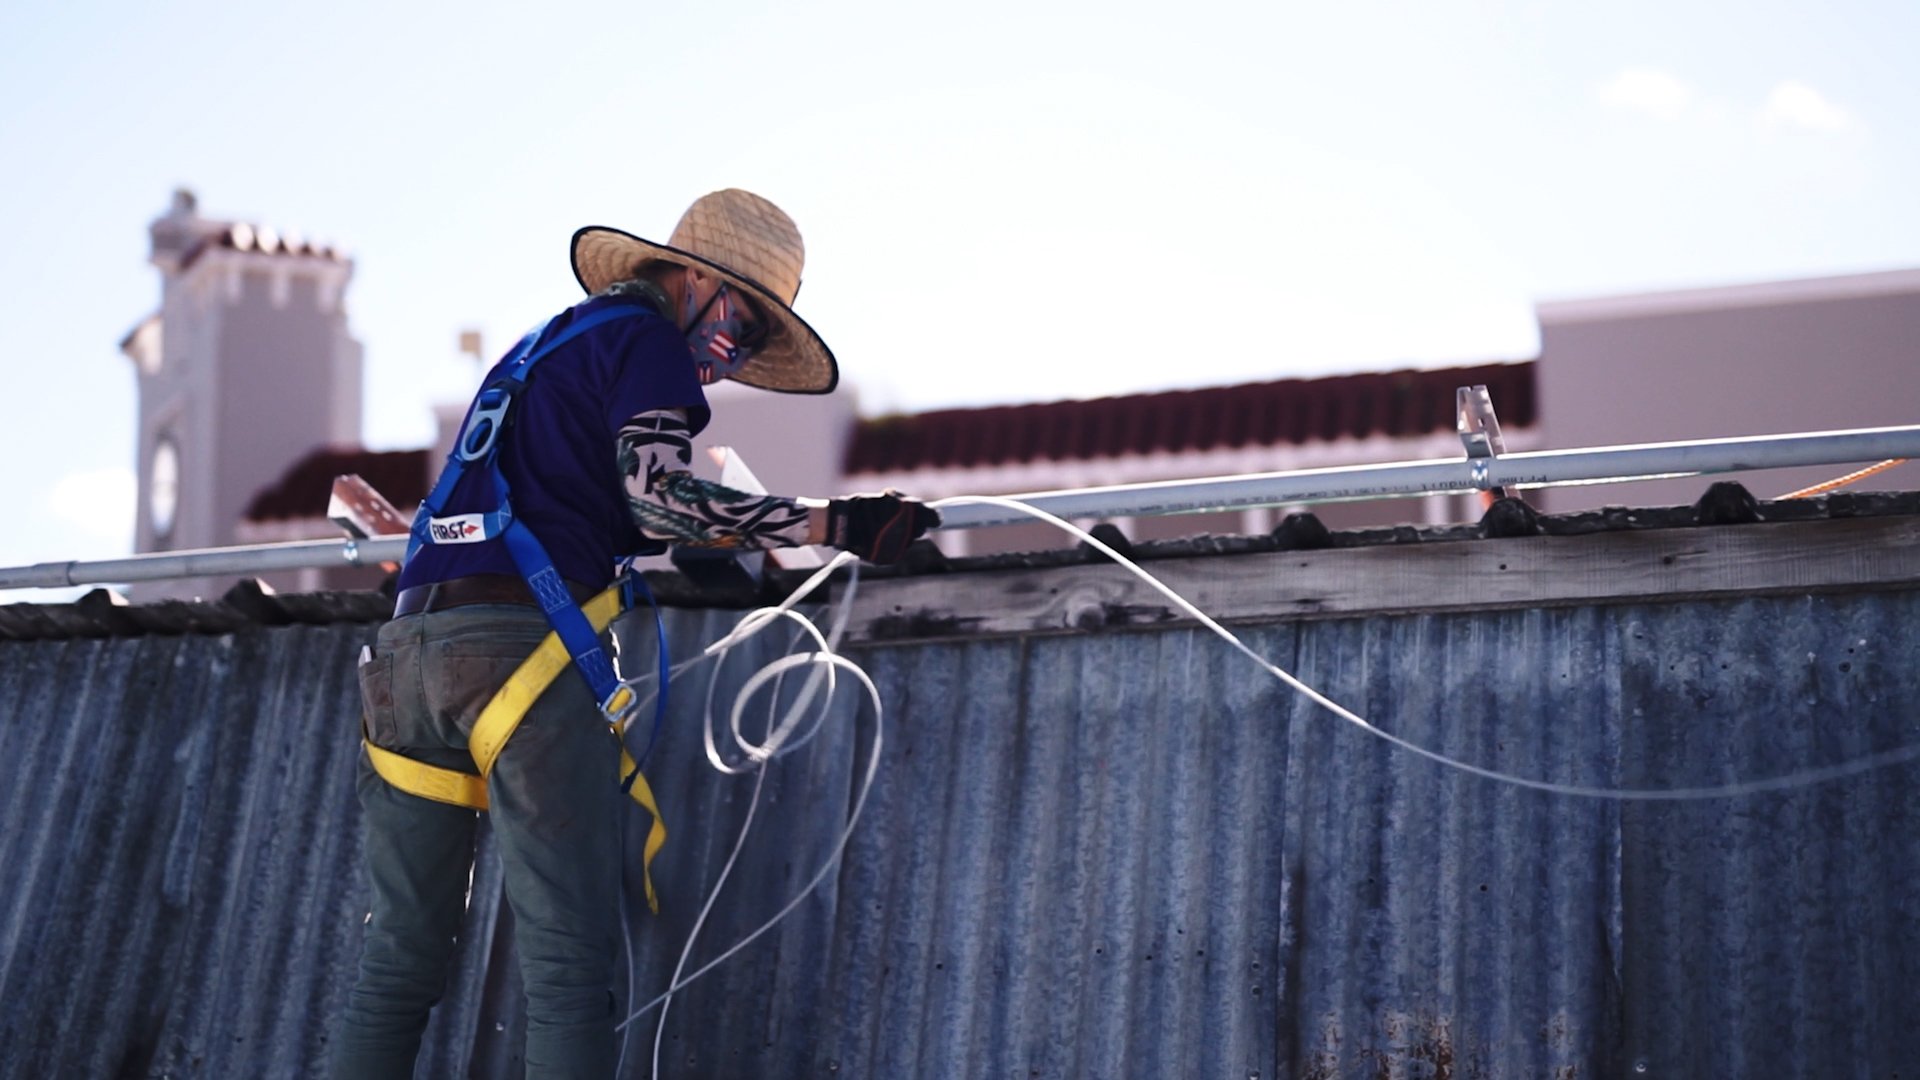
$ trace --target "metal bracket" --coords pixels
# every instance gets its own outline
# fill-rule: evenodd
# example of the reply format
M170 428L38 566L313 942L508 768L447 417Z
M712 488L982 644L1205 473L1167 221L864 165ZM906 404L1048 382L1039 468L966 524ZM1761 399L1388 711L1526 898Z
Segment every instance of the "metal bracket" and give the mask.
M358 541L384 535L399 535L409 531L410 524L387 499L356 473L335 476L331 489L326 516L346 534L348 541L342 554L349 565L362 565ZM399 569L397 563L382 562L381 566L389 572Z
M1467 386L1456 390L1456 429L1466 451L1471 467L1471 482L1493 499L1506 498L1509 494L1503 487L1489 483L1491 461L1507 452L1497 416L1486 385Z

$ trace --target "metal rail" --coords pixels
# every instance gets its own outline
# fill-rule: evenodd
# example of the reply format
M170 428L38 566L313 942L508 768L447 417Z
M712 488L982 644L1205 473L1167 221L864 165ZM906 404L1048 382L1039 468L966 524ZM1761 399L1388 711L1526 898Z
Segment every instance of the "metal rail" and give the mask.
M1013 496L1063 518L1082 518L1155 515L1387 498L1469 493L1497 488L1531 488L1617 482L1799 466L1842 464L1916 455L1920 448L1920 425L1911 426L1550 451L1521 452L1497 457L1416 461L1052 491ZM1016 523L1024 518L1000 507L968 505L943 510L943 529Z
M1373 499L1616 482L1778 468L1920 457L1920 425L1896 427L1521 453L1497 457L1416 461L1027 493L1011 497L1061 517L1082 518L1157 515ZM64 587L346 565L361 566L401 560L407 547L404 535L352 540L321 540L149 554L109 560L52 562L0 569L0 589ZM958 505L944 509L941 529L970 528L1019 522L1025 518L1000 506Z
M0 569L0 589L39 588L253 574L270 571L318 567L375 565L403 559L408 544L406 535L350 540L317 540L145 554L110 560L51 562Z

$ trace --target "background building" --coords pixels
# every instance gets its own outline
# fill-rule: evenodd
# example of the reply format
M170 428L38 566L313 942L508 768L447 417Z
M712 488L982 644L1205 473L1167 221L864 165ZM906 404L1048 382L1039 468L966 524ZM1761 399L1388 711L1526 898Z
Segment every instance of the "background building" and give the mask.
M1537 366L1543 439L1554 448L1920 424L1920 268L1888 272L1545 303L1538 306L1542 345ZM1535 501L1553 511L1584 509L1606 504L1649 505L1690 501L1700 492L1698 479L1552 489ZM1832 478L1845 469L1817 467L1750 474L1742 479L1760 497L1776 496ZM1911 489L1918 466L1904 466L1892 485Z
M213 548L244 542L242 521L254 496L315 447L358 443L361 423L361 348L347 329L343 298L354 267L335 249L252 225L202 217L191 191L176 191L169 210L150 225L151 261L161 274L161 306L123 339L121 349L134 363L139 384L136 552ZM142 598L200 595L219 583L189 580L140 587Z
M1459 386L1487 384L1511 452L1913 423L1920 415L1915 343L1920 341L1920 269L1540 304L1542 356L1529 361L1289 380L1148 394L862 418L850 388L823 397L774 395L728 384L711 389L717 418L699 444L734 447L769 491L817 496L890 487L918 495L995 494L1458 456L1453 393ZM337 251L200 215L189 192L152 224L153 261L162 273L162 307L122 342L140 377L140 507L137 550L150 551L339 536L324 514L333 476L357 472L408 514L425 493L462 415L459 405L439 404L439 446L377 453L360 446L361 349L348 333L342 299L353 265ZM1314 508L1331 528L1472 521L1481 511L1474 496L1332 504ZM1698 480L1564 488L1529 496L1546 510L1689 502L1700 492ZM1114 522L1133 539L1268 531L1289 507ZM1039 524L941 533L938 542L952 555L1051 548L1069 541ZM269 583L282 590L372 586L382 572L345 568L278 574ZM1843 471L1817 468L1752 474L1755 493L1774 496ZM187 582L141 589L145 596L201 594L219 583ZM718 476L709 454L697 453L695 471Z
M844 461L841 487L862 490L892 487L929 498L966 494L1003 494L1461 456L1463 447L1455 432L1455 392L1460 386L1487 385L1500 414L1509 451L1537 448L1534 363L1529 362L1299 379L1077 401L933 412L860 421ZM1480 513L1475 496L1323 504L1314 510L1332 528L1470 520ZM1131 539L1168 539L1203 532L1230 534L1268 532L1289 507L1114 520ZM1057 547L1073 541L1050 526L1039 522L939 534L948 554L983 554Z

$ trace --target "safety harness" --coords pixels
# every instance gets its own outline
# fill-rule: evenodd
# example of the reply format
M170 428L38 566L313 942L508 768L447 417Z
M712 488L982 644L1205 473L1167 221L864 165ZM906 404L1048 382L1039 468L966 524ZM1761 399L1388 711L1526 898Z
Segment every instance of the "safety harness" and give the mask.
M433 766L375 746L363 733L363 743L376 773L390 784L415 796L482 811L488 809L487 776L505 745L529 709L570 663L585 678L616 737L637 696L620 682L599 637L613 619L632 604L634 590L647 591L644 582L632 571L583 606L577 603L540 541L513 513L509 486L497 459L500 437L536 363L592 328L646 311L637 305L616 304L581 315L547 339L553 320L523 337L495 377L474 400L447 465L413 521L407 555L408 560L425 544L457 544L501 541L553 629L484 707L470 736L469 747L479 775ZM643 852L643 874L649 908L658 913L658 901L649 868L668 835L651 789L621 739L620 772L614 779L653 818ZM447 500L469 466L488 472L497 506L489 512L441 516ZM654 734L666 709L667 651L661 626Z

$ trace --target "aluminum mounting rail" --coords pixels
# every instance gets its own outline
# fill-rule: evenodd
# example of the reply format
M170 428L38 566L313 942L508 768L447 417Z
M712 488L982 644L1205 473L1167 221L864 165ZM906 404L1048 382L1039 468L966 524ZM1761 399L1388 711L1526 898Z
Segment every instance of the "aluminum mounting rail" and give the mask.
M408 537L401 535L350 540L317 540L145 554L109 560L54 562L0 569L0 589L41 588L234 575L247 576L269 571L338 566L370 566L402 560L406 552Z
M1628 481L1802 466L1837 465L1894 458L1920 458L1920 425L1881 428L1520 453L1494 457L1428 460L1040 492L1009 496L1068 519L1158 515L1359 500ZM53 562L0 569L0 589L56 587L260 573L268 571L400 561L407 547L404 535L350 540L322 540L150 554L109 560ZM961 505L945 508L941 529L1011 524L1027 518L997 506Z
M1549 451L1520 452L1496 457L1426 460L1050 491L1010 496L1066 519L1157 515L1403 497L1470 493L1498 488L1518 489L1619 482L1754 470L1920 457L1920 425L1897 427ZM942 528L964 528L1016 523L1029 518L997 506L967 505L942 509Z

